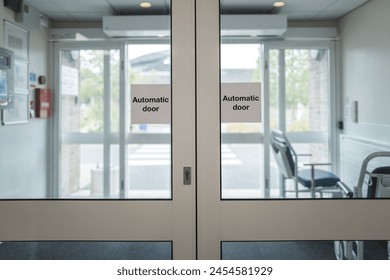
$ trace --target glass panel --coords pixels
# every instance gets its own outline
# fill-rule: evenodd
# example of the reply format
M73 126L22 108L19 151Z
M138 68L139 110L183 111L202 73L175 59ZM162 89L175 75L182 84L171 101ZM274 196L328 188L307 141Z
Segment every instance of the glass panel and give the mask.
M328 156L328 147L327 143L310 143L308 144L293 144L294 149L298 154L305 155L312 155L310 156L302 156L298 158L298 170L308 169L308 167L304 165L309 162L327 162L327 160L324 161L325 155ZM286 189L286 193L284 194L284 198L296 198L295 193L294 184L294 180L285 180ZM336 191L330 192L322 192L321 194L317 194L315 198L341 198L342 194ZM299 186L300 192L298 196L300 198L311 198L311 193L306 191L308 190L303 187ZM280 188L275 188L273 193L276 195L283 196L282 192ZM319 169L329 171L331 171L329 166L325 165L326 166L320 166ZM277 198L279 196L273 196L273 198ZM274 175L278 175L277 171ZM277 190L280 192L275 192Z
M324 49L275 49L269 51L269 77L270 99L270 128L284 130L295 151L299 154L313 155L309 157L298 157L298 170L309 168L302 164L311 162L324 163L329 163L329 115L330 111L329 92L329 51ZM290 198L296 198L294 180L285 180L287 192L283 193L282 188L283 181L280 176L279 167L273 154L270 158L270 198L277 198L281 197ZM310 198L310 192L299 192L299 198ZM339 196L341 195L336 193L321 195L321 198ZM331 171L331 167L324 165L316 168Z
M160 84L165 85L170 85L171 81L171 54L169 42L166 44L144 44L136 45L132 44L128 46L129 59L130 79L130 84L156 85ZM131 133L155 133L170 134L170 124L133 124L132 122L130 129Z
M61 196L64 198L80 198L94 196L102 197L103 193L103 172L101 168L103 165L103 145L62 145L62 165Z
M269 119L270 121L269 125L271 130L280 128L281 123L279 118L280 114L280 97L279 93L281 89L280 88L280 71L279 64L283 54L282 51L276 50L269 50L269 59L268 63L269 65L269 85L270 115ZM270 190L268 194L266 194L266 198L277 198L282 197L279 186L280 184L279 172L277 164L271 150L270 152L270 167L269 165L270 175L269 182Z
M129 171L130 182L128 187L129 189L129 198L144 198L149 199L153 198L168 199L171 197L171 153L169 144L162 144L158 145L148 144L132 144L128 146L129 160Z
M110 111L110 117L111 121L110 126L110 132L114 134L119 136L120 116L119 110L120 94L120 86L119 82L120 72L120 50L110 50L110 89L110 104L111 102Z
M270 98L269 96L270 102L270 129L276 129L280 127L279 114L280 106L279 102L280 82L280 77L279 60L283 57L280 57L281 52L278 50L269 50L269 84Z
M254 144L223 144L222 147L222 198L226 199L247 198L258 198L263 197L260 186L262 186L263 174L262 170L264 169L263 163L264 161L263 145L258 143Z
M61 89L62 105L61 109L62 113L61 119L62 121L62 133L102 133L104 117L103 111L104 93L104 50L70 50L68 51L62 51L61 60Z
M152 122L145 119L145 122L139 123L130 118L130 144L128 146L129 172L128 193L128 198L151 199L167 199L171 198L171 126L170 119L171 111L169 102L169 107L163 115L164 121L160 122L161 119ZM130 70L130 81L131 85L137 85L147 87L152 85L157 86L157 90L163 89L165 93L158 94L159 99L163 94L165 98L171 99L170 87L171 79L171 47L168 39L166 44L132 44L128 46ZM148 98L156 96L151 88L144 92L143 97ZM132 88L130 100L133 100L136 95L135 89ZM154 106L162 110L162 106L156 103ZM148 106L153 107L148 103L144 103L145 107ZM154 114L152 113L142 113L145 114Z
M75 198L118 198L120 181L119 176L120 161L119 156L119 138L121 113L120 108L120 50L63 50L61 54L61 152L60 197ZM128 152L126 166L129 176L124 194L126 198L171 199L171 93L170 89L171 75L171 49L168 38L161 38L162 44L128 44L129 61L130 109ZM159 114L152 121L144 116L151 115L156 111L146 111L142 109L141 114L135 117L133 103L143 103L145 108L157 108L156 112L164 112L162 119ZM152 107L152 102L159 103ZM134 84L139 89L133 89Z
M247 121L225 122L221 123L222 143L222 198L228 199L241 198L258 198L262 196L263 168L263 146L260 142L261 137L260 135L263 131L263 127L260 122L260 110L258 121ZM260 44L221 44L221 80L223 84L248 83L259 83L255 85L260 89Z
M314 132L323 131L327 132L329 128L329 83L328 50L314 49L287 49L285 52L285 66L286 88L286 127L288 132L295 132L310 131Z
M63 50L61 54L61 153L60 187L59 197L66 198L119 198L119 151L118 147L119 131L119 72L120 67L119 60L120 54L119 50ZM106 169L104 163L108 163Z

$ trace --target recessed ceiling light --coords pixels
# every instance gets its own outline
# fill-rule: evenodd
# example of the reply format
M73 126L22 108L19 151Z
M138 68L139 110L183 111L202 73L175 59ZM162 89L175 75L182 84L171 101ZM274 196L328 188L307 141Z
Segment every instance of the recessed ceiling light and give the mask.
M151 3L147 2L142 2L141 4L140 2L140 7L145 8L149 8L153 5Z
M279 2L276 2L272 5L275 7L279 8L285 6L285 3L281 1L277 1Z

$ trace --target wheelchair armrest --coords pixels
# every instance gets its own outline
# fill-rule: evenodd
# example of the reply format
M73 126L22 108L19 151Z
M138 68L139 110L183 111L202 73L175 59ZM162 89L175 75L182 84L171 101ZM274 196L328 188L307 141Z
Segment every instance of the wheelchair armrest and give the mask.
M337 184L338 187L340 188L347 198L353 198L353 191L343 182L339 181Z
M306 163L302 165L307 166L311 166L313 168L316 166L318 166L331 165L331 163Z

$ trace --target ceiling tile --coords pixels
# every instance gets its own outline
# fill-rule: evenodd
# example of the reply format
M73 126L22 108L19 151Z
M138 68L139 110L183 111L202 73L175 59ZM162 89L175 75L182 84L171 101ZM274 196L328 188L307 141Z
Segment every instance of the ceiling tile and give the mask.
M107 0L107 3L112 6L114 10L140 10L144 9L139 6L139 5L142 1L141 0L137 1L119 0ZM153 6L147 10L162 10L166 11L169 6L170 5L166 3L171 1L168 0L149 0L146 2L150 2Z
M311 20L311 19L313 16L313 11L292 11L287 13L287 12L282 11L280 14L284 14L288 16L288 20L299 21L297 20L302 21Z
M47 15L47 16L52 19L55 19L55 21L74 21L75 19L71 16L65 13L61 12L54 12L49 15L51 16Z
M313 17L309 20L318 21L322 21L335 20L341 17L344 13L338 11L335 11L331 12L323 12L319 14L314 17Z
M60 11L58 7L55 2L48 0L32 0L34 1L29 1L30 4L42 12L45 11Z
M335 2L330 6L328 7L327 11L341 11L344 13L348 12L353 9L369 1L365 0L349 0L347 1L343 0L339 0Z
M313 19L314 20L322 20L337 19L341 17L349 12L362 4L363 4L368 1L366 0L351 0L347 1L343 0L338 0L326 9L317 14Z
M106 14L102 13L97 13L93 12L93 13L84 12L81 12L77 13L72 13L72 16L76 19L74 20L81 21L85 21L83 20L90 21L97 21L101 20L101 18Z

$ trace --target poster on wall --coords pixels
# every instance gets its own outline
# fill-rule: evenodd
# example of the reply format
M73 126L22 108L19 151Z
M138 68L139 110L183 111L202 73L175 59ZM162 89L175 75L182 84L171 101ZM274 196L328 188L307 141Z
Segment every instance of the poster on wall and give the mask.
M28 87L29 89L28 78L28 61L20 59L14 59L14 65L15 69L14 74L14 87L15 93L25 94L29 94Z
M14 53L15 58L18 58L28 60L28 35L29 35L28 31L10 22L6 21L4 21L4 47L8 49L13 51Z
M11 108L2 110L2 124L4 125L19 124L28 123L29 117L29 96L24 94L15 94L14 99L14 106Z
M64 95L71 95L78 96L80 91L79 70L75 68L64 65L62 65L61 68L61 94Z

